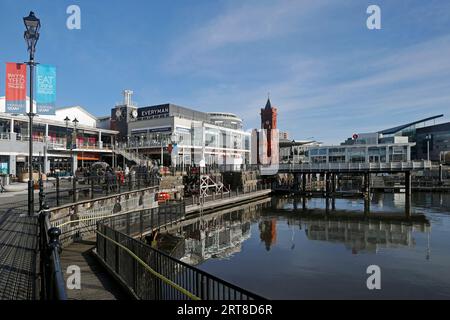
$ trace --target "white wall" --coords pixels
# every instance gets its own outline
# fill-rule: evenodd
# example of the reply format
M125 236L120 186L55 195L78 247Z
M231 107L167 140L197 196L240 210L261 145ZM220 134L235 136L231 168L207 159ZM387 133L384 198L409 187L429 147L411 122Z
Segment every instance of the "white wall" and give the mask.
M68 116L72 121L76 117L79 121L79 125L83 125L92 127L96 128L96 117L91 115L87 112L80 106L74 106L69 108L57 109L54 115L39 115L39 118L47 119L52 120L64 122L65 117ZM0 112L5 112L5 97L0 97ZM29 99L27 96L27 100L26 104L28 113L29 109ZM36 110L33 111L36 112Z

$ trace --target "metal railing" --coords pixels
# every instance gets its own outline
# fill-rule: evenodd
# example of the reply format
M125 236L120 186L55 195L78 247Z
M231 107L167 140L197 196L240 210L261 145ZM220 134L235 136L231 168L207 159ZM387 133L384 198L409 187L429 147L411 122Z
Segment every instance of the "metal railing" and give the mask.
M432 167L431 161L410 161L408 162L400 162L378 163L314 163L292 164L278 164L278 170L281 171L340 171L344 172L349 171L363 171L368 170L376 172L377 171L399 171L429 169Z
M44 190L47 204L53 207L57 207L85 200L93 199L149 187L158 186L160 180L158 176L150 173L137 173L126 176L119 174L107 175L96 175L62 178L57 176L52 180L48 180Z
M247 195L261 191L267 190L271 190L272 185L268 183L257 183L254 188L248 189L238 188L235 190L230 190L225 192L208 194L208 195L203 197L199 195L193 195L189 197L186 197L184 201L186 205L192 205L216 201L229 198Z
M59 237L61 233L60 229L55 227L51 227L49 219L49 215L50 215L48 207L44 206L39 214L39 247L40 257L39 261L40 271L40 300L67 300L64 278L60 260L61 246L60 247Z
M114 271L138 299L161 300L260 300L264 298L216 277L176 259L134 238L138 234L156 227L160 225L154 216L154 212L150 210L106 219L97 223L97 254L110 269ZM170 216L166 217L166 221L178 218L168 209Z

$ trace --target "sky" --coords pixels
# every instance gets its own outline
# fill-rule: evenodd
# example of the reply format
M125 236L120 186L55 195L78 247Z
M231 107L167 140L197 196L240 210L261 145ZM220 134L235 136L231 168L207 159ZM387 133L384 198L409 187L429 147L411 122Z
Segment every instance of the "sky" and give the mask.
M241 116L247 129L260 127L260 108L264 107L269 93L272 104L278 108L278 128L296 139L313 139L329 144L339 143L355 133L376 131L438 114L444 114L444 121L449 121L450 101L450 1L434 0L371 0L291 0L126 0L71 0L0 0L0 64L26 61L28 56L23 38L24 27L22 19L32 9L41 20L41 35L37 46L36 61L57 66L57 106L81 105L94 115L107 115L115 104L122 101L122 90L134 90L133 100L140 106L172 103L204 111L232 112ZM368 5L377 4L381 10L381 30L369 30L366 25ZM81 30L69 30L66 26L68 5L78 5L81 10ZM5 67L0 67L0 96L5 92Z

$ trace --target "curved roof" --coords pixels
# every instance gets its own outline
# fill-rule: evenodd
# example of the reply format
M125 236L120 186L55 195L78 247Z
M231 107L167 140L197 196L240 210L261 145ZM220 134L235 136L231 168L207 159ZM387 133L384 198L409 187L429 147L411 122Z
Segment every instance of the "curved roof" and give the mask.
M423 119L409 123L391 128L380 131L377 133L384 134L394 134L404 129L419 123L424 122L431 120L437 119L438 118L443 117L443 114L439 115L438 115Z

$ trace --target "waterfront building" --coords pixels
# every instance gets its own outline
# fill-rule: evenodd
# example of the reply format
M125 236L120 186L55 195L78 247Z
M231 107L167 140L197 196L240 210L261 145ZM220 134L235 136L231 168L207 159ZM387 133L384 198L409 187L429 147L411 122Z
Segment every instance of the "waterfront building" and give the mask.
M312 147L316 147L321 145L321 143L313 140L299 140L279 139L279 149L280 163L304 163L308 162L308 149Z
M376 132L355 134L339 145L337 146L319 146L309 147L307 151L308 161L312 163L376 163L405 162L415 160L427 160L427 154L428 144L430 147L430 160L435 161L439 161L441 154L447 150L450 150L450 124L446 124L427 126L427 122L434 121L444 115L437 115Z
M242 119L232 113L218 112L203 112L169 103L138 108L131 100L132 91L126 90L124 94L124 103L113 107L109 119L111 129L119 132L118 142L131 151L134 151L165 165L199 165L203 164L214 165L238 165L250 162L250 133L244 131ZM99 120L105 125L108 121L108 117L103 117Z
M349 140L337 146L316 146L308 148L307 155L310 163L375 163L404 162L411 161L411 149L415 144L408 141L408 137L399 136L385 137L379 133L368 133L356 135L350 144Z
M100 161L112 162L112 147L117 131L97 127L97 118L80 106L56 108L56 115L38 115L33 120L33 156L34 170L39 170L46 174L70 175L79 167L86 167L95 162ZM29 116L5 113L5 98L0 96L0 173L19 177L27 171L29 136ZM75 130L73 121L76 117L78 121ZM66 117L71 119L67 122L63 121ZM27 99L27 109L30 103Z
M414 158L427 160L428 158L432 161L446 162L445 156L450 153L450 122L429 126L417 129L415 136L416 146L414 150Z

